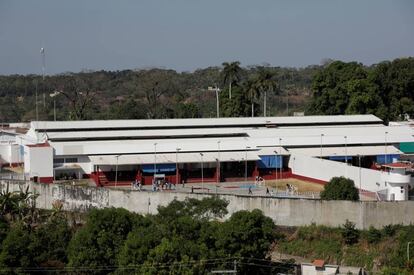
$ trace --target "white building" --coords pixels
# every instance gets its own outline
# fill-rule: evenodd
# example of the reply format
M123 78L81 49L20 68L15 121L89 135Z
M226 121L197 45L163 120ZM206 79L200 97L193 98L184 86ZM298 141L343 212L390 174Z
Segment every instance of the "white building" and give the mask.
M0 166L15 166L23 162L22 146L20 145L21 135L14 130L6 129L0 129Z
M354 115L350 116L316 116L198 119L132 120L88 121L36 121L31 123L30 129L25 137L25 171L33 177L37 177L43 182L50 182L61 177L90 177L99 185L112 185L116 179L118 184L128 184L136 178L140 178L146 185L150 183L154 174L164 176L173 182L177 181L196 182L201 180L214 182L250 179L260 175L265 178L296 177L323 183L329 181L332 176L346 176L353 179L358 188L374 192L388 190L391 184L385 186L384 173L394 173L394 171L383 171L376 169L383 164L395 162L405 154L414 152L404 152L399 149L401 144L414 144L413 130L407 125L385 126L380 119L372 115ZM401 197L394 195L395 200Z

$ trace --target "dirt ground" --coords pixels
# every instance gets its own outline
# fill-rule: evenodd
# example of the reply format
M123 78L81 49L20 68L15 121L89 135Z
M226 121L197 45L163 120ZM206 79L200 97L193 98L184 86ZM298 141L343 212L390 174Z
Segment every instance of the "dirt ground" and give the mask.
M267 180L266 182L266 186L281 189L286 189L286 184L291 184L297 188L298 192L319 192L323 190L323 185L321 184L314 183L296 179L283 179L281 180L276 180L278 181L272 180Z
M22 173L23 171L23 167L21 166L17 166L19 167L3 167L2 169L3 173L11 173L9 172L16 173Z

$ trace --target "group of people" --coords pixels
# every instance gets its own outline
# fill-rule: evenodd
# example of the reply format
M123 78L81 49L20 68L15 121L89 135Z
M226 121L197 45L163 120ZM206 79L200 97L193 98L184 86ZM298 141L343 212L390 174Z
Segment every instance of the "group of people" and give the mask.
M136 180L132 182L132 187L131 185L132 190L135 190L142 191L142 184L140 180L136 179L134 179Z
M263 185L265 181L264 180L262 177L258 176L256 176L255 179L255 185Z
M152 191L154 192L158 191L167 190L176 189L176 187L175 183L172 183L165 179L154 179L152 183Z
M294 193L293 194L297 193L297 189L294 185L287 183L286 186L286 192L290 194Z

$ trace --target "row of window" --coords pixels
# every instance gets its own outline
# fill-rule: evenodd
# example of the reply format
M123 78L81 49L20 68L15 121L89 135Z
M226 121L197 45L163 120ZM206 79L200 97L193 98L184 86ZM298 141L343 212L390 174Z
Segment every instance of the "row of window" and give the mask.
M58 158L54 159L54 163L58 164L69 163L76 163L78 162L78 158L73 158L74 157L70 158Z

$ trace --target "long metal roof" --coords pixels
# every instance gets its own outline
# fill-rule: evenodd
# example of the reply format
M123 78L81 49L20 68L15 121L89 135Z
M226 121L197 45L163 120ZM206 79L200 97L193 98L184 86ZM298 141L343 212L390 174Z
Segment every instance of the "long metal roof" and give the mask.
M206 153L218 151L227 152L236 152L255 151L259 155L274 155L276 150L279 154L286 155L290 153L284 149L320 147L320 145L340 148L345 144L355 147L379 146L397 144L403 142L414 142L413 129L408 126L385 126L380 119L372 115L354 115L352 116L320 116L286 117L234 118L206 119L129 120L89 121L31 122L32 127L26 136L28 140L34 140L38 142L48 142L54 149L55 155L86 155L151 154L156 150L161 154L175 153L179 147L181 153L195 153L202 152ZM198 127L179 128L190 125Z
M247 152L217 152L203 153L203 157L198 153L189 153L167 154L145 154L123 155L116 155L94 156L89 157L92 163L96 165L115 165L117 162L119 165L138 164L154 164L155 162L160 164L173 163L191 163L210 162L214 162L218 160L228 162L239 162L247 159L248 161L256 160L260 159L258 155L254 152L249 151Z
M320 148L316 147L310 148L295 148L289 149L289 152L311 156L320 156L322 152L322 157L333 156L371 156L389 154L404 154L394 146L387 145L387 146L383 145L381 146L357 146L347 147L343 146L341 147L324 147Z
M382 123L382 120L373 115L336 115L334 116L313 116L265 117L243 118L203 118L181 119L169 119L135 120L104 120L82 121L35 121L31 122L31 128L42 130L77 129L96 129L136 128L151 128L162 127L175 128L192 126L197 127L207 126L209 127L214 126L218 127L227 126L231 127L236 126L272 125L317 124L334 123L338 124L345 123Z

